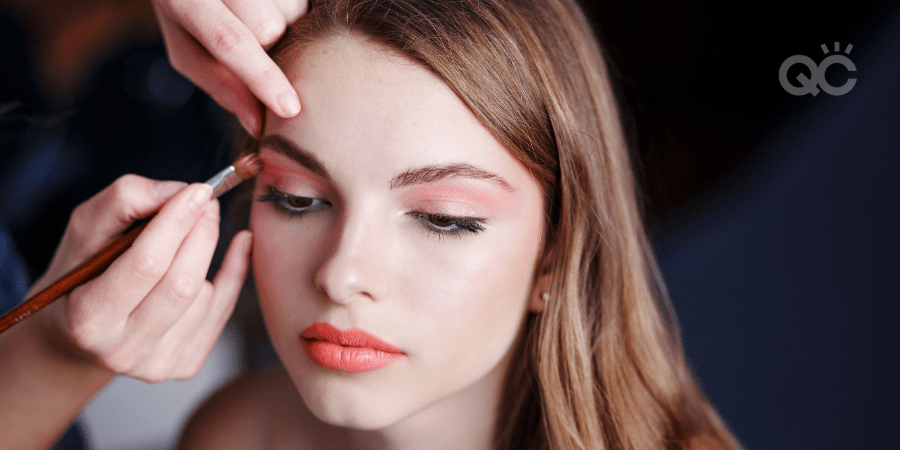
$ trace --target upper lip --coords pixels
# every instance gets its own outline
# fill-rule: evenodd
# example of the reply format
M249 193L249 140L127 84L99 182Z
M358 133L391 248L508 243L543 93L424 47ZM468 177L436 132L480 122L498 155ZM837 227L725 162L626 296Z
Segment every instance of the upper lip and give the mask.
M302 332L301 337L308 340L320 340L330 342L344 346L369 348L389 353L395 353L404 354L402 350L363 330L355 328L346 330L341 330L334 326L328 323L319 322L308 327Z

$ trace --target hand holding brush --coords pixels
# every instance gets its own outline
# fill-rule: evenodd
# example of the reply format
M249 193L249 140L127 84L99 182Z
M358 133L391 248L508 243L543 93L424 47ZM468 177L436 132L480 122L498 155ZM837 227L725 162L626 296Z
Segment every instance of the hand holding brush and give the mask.
M255 155L241 160L206 184L151 180L137 175L126 175L75 209L47 272L36 282L33 292L44 290L56 280L69 286L39 297L52 303L0 334L0 421L6 428L0 446L16 448L46 448L52 445L91 399L118 374L150 382L192 378L203 366L231 314L248 270L252 234L245 230L236 234L212 283L206 279L219 236L219 203L213 197L255 174L261 169ZM126 232L134 221L151 217L138 231Z
M132 229L117 240L69 272L58 281L22 303L0 318L0 333L57 299L67 294L80 285L100 274L110 266L116 258L123 254L134 242L151 221L146 221ZM248 154L204 183L212 189L212 199L228 191L243 181L253 177L259 172L261 165L256 154ZM209 199L207 193L200 188L195 194L195 200L200 203ZM169 194L163 191L170 186L179 187L179 182L174 184L159 186L164 190L156 189L157 194ZM121 185L127 182L121 181Z

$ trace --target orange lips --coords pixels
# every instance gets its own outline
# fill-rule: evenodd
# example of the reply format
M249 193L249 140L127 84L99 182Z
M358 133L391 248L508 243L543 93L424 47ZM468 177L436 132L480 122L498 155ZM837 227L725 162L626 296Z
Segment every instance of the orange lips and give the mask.
M341 330L330 324L319 322L305 329L301 336L308 357L319 366L329 369L346 372L362 372L377 369L393 362L406 355L403 351L371 334L360 329Z

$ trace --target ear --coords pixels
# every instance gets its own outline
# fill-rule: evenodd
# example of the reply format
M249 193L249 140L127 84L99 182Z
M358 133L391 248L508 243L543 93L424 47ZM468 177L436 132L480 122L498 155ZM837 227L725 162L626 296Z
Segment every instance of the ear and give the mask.
M545 273L540 275L536 281L529 301L528 310L531 312L542 312L548 299L549 279L549 273Z

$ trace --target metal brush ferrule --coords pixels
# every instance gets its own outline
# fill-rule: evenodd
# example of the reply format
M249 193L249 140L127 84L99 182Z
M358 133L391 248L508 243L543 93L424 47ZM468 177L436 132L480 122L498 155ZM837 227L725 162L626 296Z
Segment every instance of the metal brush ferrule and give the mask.
M209 180L204 183L211 186L213 190L213 197L216 198L235 187L243 181L241 177L236 172L235 167L230 165L226 168L209 179Z

